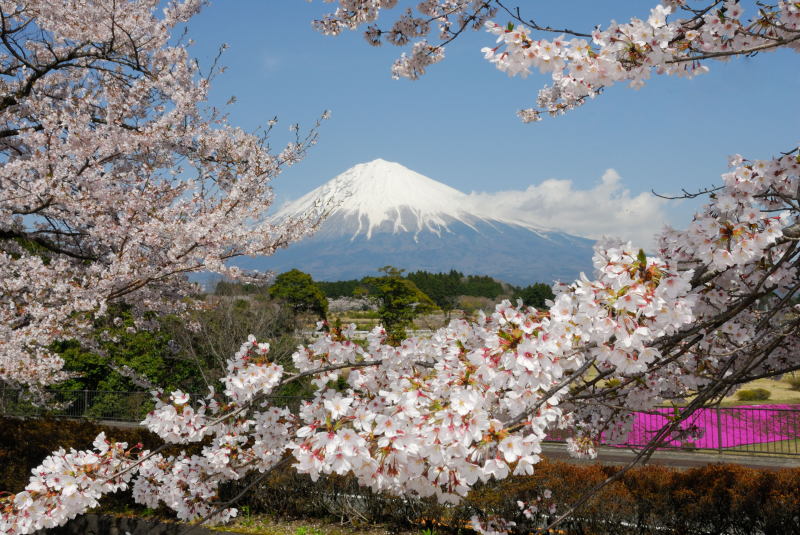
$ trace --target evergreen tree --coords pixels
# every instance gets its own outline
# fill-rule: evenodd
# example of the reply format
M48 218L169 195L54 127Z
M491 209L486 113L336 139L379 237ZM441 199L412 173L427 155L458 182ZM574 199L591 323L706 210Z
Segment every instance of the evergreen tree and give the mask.
M327 317L327 299L322 291L310 275L299 270L293 269L277 276L273 284L269 289L269 295L273 298L282 299L292 306L296 312L306 311L311 312L323 319Z
M406 336L406 329L418 315L433 311L436 307L435 303L410 280L401 276L404 270L389 266L384 266L378 270L385 274L381 277L368 277L363 280L364 285L356 292L379 299L380 303L379 314L383 325L387 332L390 343L397 344Z

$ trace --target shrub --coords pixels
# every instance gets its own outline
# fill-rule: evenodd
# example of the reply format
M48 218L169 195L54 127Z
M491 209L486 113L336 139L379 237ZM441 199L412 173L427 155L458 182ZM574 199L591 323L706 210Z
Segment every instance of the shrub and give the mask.
M737 392L737 398L741 401L762 401L770 399L771 393L769 390L762 388L751 389L741 390Z
M711 465L683 471L657 466L636 467L595 495L568 520L558 527L562 533L604 535L641 534L678 535L698 533L735 535L800 533L800 469L785 469L777 471L756 470L736 465ZM334 476L322 477L314 484L307 475L299 475L290 470L270 475L266 481L252 491L247 499L252 510L289 518L330 517L356 524L387 523L403 529L411 525L435 528L441 533L455 532L467 526L471 517L497 515L516 522L519 534L535 532L554 518L544 506L533 521L523 518L516 501L534 502L550 488L558 515L593 487L618 471L619 467L546 461L540 463L532 476L519 476L477 485L462 503L454 506L442 505L431 499L404 499L360 489L352 477ZM226 493L237 494L236 488L228 488ZM233 484L245 486L248 480Z
M800 376L796 376L794 373L784 379L790 386L790 389L794 391L800 391Z

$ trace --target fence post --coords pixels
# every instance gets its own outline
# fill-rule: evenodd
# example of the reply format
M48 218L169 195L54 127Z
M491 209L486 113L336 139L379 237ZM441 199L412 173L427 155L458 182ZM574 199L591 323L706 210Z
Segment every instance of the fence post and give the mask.
M81 416L85 417L87 415L88 411L88 390L84 389L84 403L83 412Z
M723 437L722 431L721 412L719 404L716 406L717 426L718 452L721 456L723 452L722 439L722 435Z

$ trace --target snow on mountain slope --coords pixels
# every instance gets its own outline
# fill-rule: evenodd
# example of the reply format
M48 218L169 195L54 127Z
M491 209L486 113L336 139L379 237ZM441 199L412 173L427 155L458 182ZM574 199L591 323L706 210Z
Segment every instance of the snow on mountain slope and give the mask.
M236 264L245 269L270 270L278 273L297 268L311 274L316 280L346 280L373 274L380 266L391 265L411 271L446 272L453 268L466 274L489 275L514 284L525 285L535 282L572 281L582 272L591 273L592 241L558 231L491 216L471 196L410 170L399 164L380 160L357 165L295 201L284 206L274 217L283 218L316 211L322 202L329 214L315 234L269 257L237 259Z
M323 185L284 207L276 214L277 218L303 213L321 202L330 205L329 221L336 221L339 235L350 231L352 239L362 234L369 240L378 229L394 233L411 232L417 238L419 233L426 230L438 235L450 231L453 222L460 222L475 230L478 223L495 221L521 226L538 233L547 232L547 229L489 216L480 209L469 196L451 187L415 172L397 163L377 159L367 163L358 164ZM324 234L330 234L332 225L325 225Z

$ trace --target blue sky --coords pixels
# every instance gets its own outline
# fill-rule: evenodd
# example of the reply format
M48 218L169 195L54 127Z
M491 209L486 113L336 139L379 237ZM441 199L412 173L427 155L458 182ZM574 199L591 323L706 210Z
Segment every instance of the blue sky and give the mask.
M402 49L368 46L358 31L331 38L313 31L310 20L333 9L335 4L297 0L215 0L189 24L190 37L197 41L191 52L207 66L223 42L230 46L221 59L228 70L213 81L212 102L221 105L234 95L238 101L228 109L232 123L251 130L277 115L281 122L273 145L280 146L288 137L288 124L311 125L324 109L332 110L332 118L322 126L319 143L302 163L283 174L274 186L281 200L295 199L355 164L378 158L394 161L465 192L505 192L505 200L528 188L530 210L538 203L549 203L540 213L554 227L564 227L576 233L589 234L602 211L610 215L602 231L640 238L666 220L681 227L694 211L692 203L661 203L646 194L652 189L667 193L717 184L729 154L737 153L762 159L798 144L800 73L793 52L770 53L728 62L710 62L711 73L689 80L656 76L640 91L615 86L586 106L565 116L525 126L516 118L515 111L533 105L537 91L549 79L541 75L510 79L483 59L480 49L494 42L484 31L467 33L447 48L447 58L419 81L391 80L390 66ZM652 4L639 1L602 2L537 2L531 14L541 22L587 31L597 24L647 15ZM630 210L631 217L615 220L609 213Z

